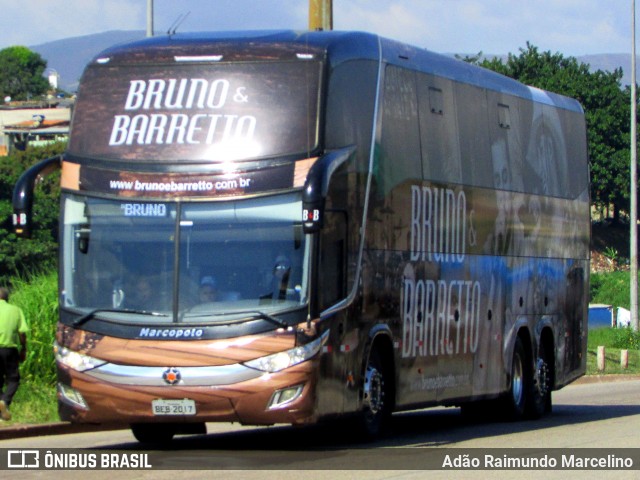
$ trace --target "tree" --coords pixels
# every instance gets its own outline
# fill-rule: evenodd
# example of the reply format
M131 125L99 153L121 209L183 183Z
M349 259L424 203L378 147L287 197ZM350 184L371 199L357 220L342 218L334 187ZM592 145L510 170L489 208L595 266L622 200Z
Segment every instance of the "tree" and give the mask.
M592 203L601 210L608 209L608 205L613 205L616 220L620 211L629 211L629 163L628 156L630 136L629 131L629 112L630 96L629 89L621 89L622 69L617 69L612 72L597 71L590 72L588 64L580 63L573 57L564 57L561 53L542 52L527 42L526 49L520 49L520 55L509 54L505 64L499 58L487 59L475 63L530 85L577 99L584 108L587 127L588 147L591 170L591 195Z
M44 147L28 147L26 151L5 157L0 157L0 285L8 284L12 277L19 276L24 277L54 265L57 259L58 244L57 244L60 201L59 174L46 177L36 186L33 210L34 225L32 238L20 239L13 233L12 220L12 196L13 188L19 176L31 166L41 160L62 153L67 143L59 143Z
M50 87L47 79L44 78L43 74L47 66L46 61L38 54L23 46L14 46L0 50L0 100L8 96L15 100L25 100L45 94Z

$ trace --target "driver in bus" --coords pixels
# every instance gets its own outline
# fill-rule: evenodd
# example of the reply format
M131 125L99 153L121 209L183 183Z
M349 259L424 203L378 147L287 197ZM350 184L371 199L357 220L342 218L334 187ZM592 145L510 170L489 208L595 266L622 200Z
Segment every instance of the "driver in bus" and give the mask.
M144 310L149 309L152 305L153 293L153 289L148 279L142 276L137 279L134 285L133 293L130 299L126 303L127 308L138 310Z

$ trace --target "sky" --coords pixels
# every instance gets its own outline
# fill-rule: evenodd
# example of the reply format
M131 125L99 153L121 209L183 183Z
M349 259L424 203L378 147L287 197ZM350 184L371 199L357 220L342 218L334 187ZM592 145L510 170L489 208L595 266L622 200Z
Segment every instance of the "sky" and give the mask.
M631 24L632 0L334 0L334 30L359 30L374 33L442 53L487 54L518 53L528 42L542 51L559 52L566 56L578 56L603 53L631 53ZM49 0L0 0L0 49L15 45L35 46L51 41L113 30L146 30L147 0L67 0L60 2ZM308 25L308 0L154 0L154 31L163 34L179 17L187 15L177 31L235 30L246 29L285 29L305 30Z

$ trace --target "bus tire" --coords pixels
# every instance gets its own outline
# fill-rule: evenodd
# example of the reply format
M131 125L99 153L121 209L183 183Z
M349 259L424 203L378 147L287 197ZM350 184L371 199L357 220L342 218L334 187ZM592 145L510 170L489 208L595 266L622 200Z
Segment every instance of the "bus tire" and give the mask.
M541 341L533 367L533 374L531 400L528 406L527 417L534 419L540 418L543 414L551 412L552 407L551 393L552 387L552 365L543 341Z
M507 420L517 421L523 419L527 411L527 405L531 398L532 385L531 378L531 371L524 346L521 339L517 336L514 346L510 372L509 384L509 388L503 400Z
M363 408L360 417L360 429L362 434L367 438L373 438L379 435L383 431L387 424L391 414L390 384L391 380L388 376L386 368L385 370L380 350L374 347L371 352L364 373L363 396Z
M175 434L175 428L171 425L159 423L141 423L139 424L131 424L130 426L133 434L137 441L148 444L162 444L170 442L173 438Z

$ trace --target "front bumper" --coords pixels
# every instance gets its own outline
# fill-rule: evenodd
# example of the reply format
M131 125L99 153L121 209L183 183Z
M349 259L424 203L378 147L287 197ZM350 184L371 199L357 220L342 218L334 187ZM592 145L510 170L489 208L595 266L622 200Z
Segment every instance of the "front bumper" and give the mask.
M133 423L156 422L186 423L193 422L238 422L242 424L263 425L282 423L299 425L315 422L315 390L318 359L315 358L275 373L267 373L252 369L240 364L214 367L181 367L170 369L163 367L137 367L108 364L92 370L81 372L58 363L59 392L59 412L62 420L84 423ZM195 415L155 415L152 408L152 400L179 400L192 399L195 404ZM274 405L274 398L281 398L283 391L295 393L287 401ZM81 397L75 397L68 392L77 392Z

